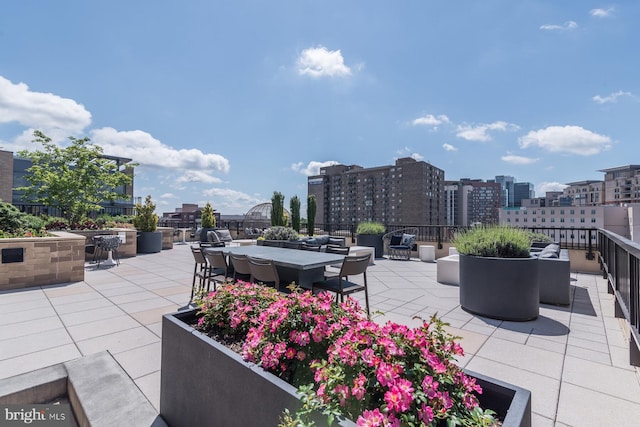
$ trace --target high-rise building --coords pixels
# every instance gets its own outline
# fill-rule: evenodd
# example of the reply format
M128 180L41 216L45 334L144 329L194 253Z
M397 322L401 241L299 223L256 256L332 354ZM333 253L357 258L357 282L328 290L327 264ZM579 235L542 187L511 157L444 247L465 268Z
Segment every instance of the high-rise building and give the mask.
M604 200L604 181L592 180L585 180L576 182L568 183L566 188L563 191L563 196L571 198L571 204L574 206L596 206L601 204Z
M534 188L533 184L527 182L517 183L517 182L513 184L513 207L522 207L522 201L526 199L533 199L535 196Z
M308 177L308 194L316 196L317 208L315 220L317 224L355 224L362 221L378 221L385 224L440 225L445 224L444 195L444 171L428 163L410 158L397 159L395 165L367 168L355 165L348 166L340 164L321 168L319 175Z
M495 176L495 180L490 180L487 182L495 182L500 184L502 193L501 196L501 207L514 207L514 189L515 177L509 176L499 175L501 176Z
M499 210L501 206L501 184L494 182L487 182L477 179L472 180L463 178L459 181L445 181L445 188L446 224L452 226L456 225L467 226L474 224L492 224L499 222Z
M612 204L616 205L632 203L640 203L640 165L629 165L601 170L599 171L605 173L604 186L604 204Z

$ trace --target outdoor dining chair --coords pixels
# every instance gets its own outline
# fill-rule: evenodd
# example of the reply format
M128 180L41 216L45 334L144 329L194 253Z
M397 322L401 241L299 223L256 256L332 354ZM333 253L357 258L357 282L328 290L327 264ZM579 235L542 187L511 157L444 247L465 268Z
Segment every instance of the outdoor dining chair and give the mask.
M370 315L367 283L366 270L370 260L371 254L356 256L346 256L343 261L340 271L336 277L331 277L321 281L314 282L312 286L314 291L318 289L336 293L336 303L339 297L341 302L344 301L344 296L363 291L365 295L365 299L367 316ZM349 280L349 276L354 276L363 274L363 285Z
M234 269L233 280L234 282L238 280L251 280L251 272L248 260L246 255L229 254L230 263Z
M274 284L272 285L278 290L280 283L280 279L275 265L272 260L267 260L250 257L247 257L251 273L251 282L268 285Z
M205 285L209 279L210 270L209 265L203 253L201 248L192 246L191 249L195 261L194 268L191 293L190 301L192 301L198 287L200 291L203 291ZM198 283L196 286L196 279Z
M221 251L204 251L203 254L208 263L209 269L209 273L207 278L209 282L207 287L210 288L211 281L213 284L214 291L218 289L216 285L218 282L222 284L225 283L228 278L230 273L225 256Z

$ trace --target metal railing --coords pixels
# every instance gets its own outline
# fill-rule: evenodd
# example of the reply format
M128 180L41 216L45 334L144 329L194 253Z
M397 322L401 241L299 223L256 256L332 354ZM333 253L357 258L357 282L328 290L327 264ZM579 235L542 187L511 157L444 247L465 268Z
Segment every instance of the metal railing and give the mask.
M619 318L625 318L629 324L630 336L630 365L640 366L640 245L636 243L609 231L600 229L598 235L600 254L600 263L603 273L603 277L608 280L608 291L615 296L615 316Z

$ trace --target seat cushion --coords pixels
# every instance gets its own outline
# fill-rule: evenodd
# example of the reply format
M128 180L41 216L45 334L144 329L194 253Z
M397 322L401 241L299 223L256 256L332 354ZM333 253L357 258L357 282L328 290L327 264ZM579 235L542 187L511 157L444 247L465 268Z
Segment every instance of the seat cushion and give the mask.
M388 243L392 246L400 245L401 244L403 235L392 235L390 239L390 243Z
M234 240L233 239L228 229L217 229L216 232L218 236L220 241L225 242L231 242Z
M220 242L220 241L219 237L215 231L212 230L207 232L207 241L215 243Z

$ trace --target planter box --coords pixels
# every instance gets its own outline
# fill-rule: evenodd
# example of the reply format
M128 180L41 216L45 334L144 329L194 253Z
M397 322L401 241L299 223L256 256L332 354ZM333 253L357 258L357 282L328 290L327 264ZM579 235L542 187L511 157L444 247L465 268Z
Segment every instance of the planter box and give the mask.
M538 260L532 257L528 258L502 258L470 256L459 254L460 280L460 302L463 309L467 311L478 315L497 319L515 321L525 321L532 320L538 317L539 307Z
M384 234L357 234L357 245L360 246L375 247L375 258L382 258L384 251L384 243L383 238Z
M163 236L161 231L156 231L154 232L139 232L137 239L137 253L156 253L161 252L162 248L163 241L162 236Z
M278 425L283 409L288 408L292 413L301 405L294 387L254 364L242 360L241 356L191 327L189 323L196 318L197 309L164 315L162 323L162 336L160 414L169 425L176 427L214 424L218 426ZM476 377L485 391L480 397L480 401L506 418L503 427L518 426L527 427L531 426L530 392L471 372ZM316 425L326 425L326 418L319 414ZM337 425L354 426L353 422L346 420Z

